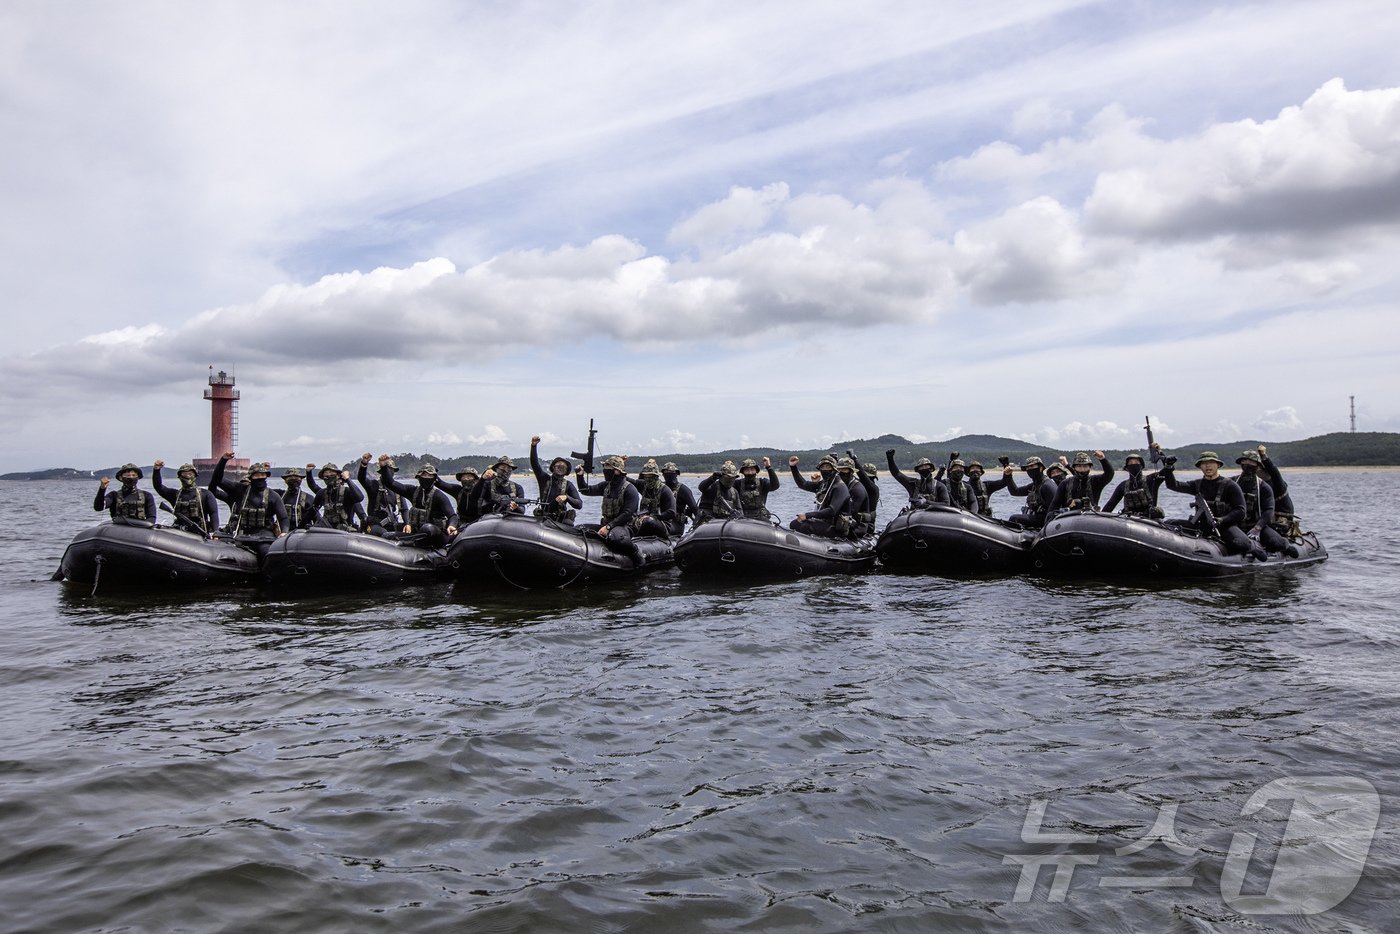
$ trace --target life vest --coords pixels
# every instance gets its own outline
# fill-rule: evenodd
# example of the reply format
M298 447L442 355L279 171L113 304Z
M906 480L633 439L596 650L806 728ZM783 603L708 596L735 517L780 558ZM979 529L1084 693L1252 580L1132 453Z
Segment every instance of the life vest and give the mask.
M756 476L752 479L746 478L741 479L737 485L740 505L744 516L750 518L769 519L770 515L765 503L766 495L762 489L761 478Z
M150 521L152 517L147 514L145 494L135 486L128 494L122 487L115 492L115 498L110 514L115 518L132 519L142 521Z
M324 488L324 504L322 508L322 518L326 525L334 529L347 530L351 529L351 521L350 516L344 504L345 488L343 484L339 482L327 484Z

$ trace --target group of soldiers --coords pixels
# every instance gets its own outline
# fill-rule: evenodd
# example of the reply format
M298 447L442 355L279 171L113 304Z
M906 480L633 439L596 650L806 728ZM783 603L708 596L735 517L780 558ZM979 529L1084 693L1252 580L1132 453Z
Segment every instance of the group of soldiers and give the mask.
M355 478L338 464L285 468L280 491L267 486L272 471L267 463L253 463L238 481L224 477L231 451L220 459L206 488L198 487L196 467L186 462L176 469L177 487L164 486L160 459L153 464L152 486L179 528L206 536L220 532L258 542L313 525L413 541L425 547L442 547L463 528L489 513L532 515L573 526L584 496L601 497L601 522L584 525L641 564L633 536L679 537L691 522L744 517L771 521L766 498L781 485L769 457L726 463L698 483L698 494L681 481L676 464L648 459L635 477L628 476L625 458L614 455L602 460L602 481L587 483L583 466L560 456L543 466L536 437L531 438L530 467L539 489L534 499L512 477L517 466L504 456L482 472L467 466L448 481L429 463L418 468L411 483L396 478L397 467L389 456L361 455ZM1145 474L1146 458L1136 453L1125 458L1126 478L1116 485L1103 510L1162 520L1158 496L1161 487L1196 497L1196 515L1171 523L1220 538L1233 553L1298 555L1290 540L1298 531L1288 487L1262 445L1237 457L1240 473L1235 479L1220 475L1224 462L1212 451L1196 459L1203 478L1182 482L1174 476L1175 457L1164 456L1154 442L1151 455L1162 469ZM893 448L885 452L890 475L908 492L910 509L949 505L991 518L990 496L1001 488L1026 503L1004 521L1036 529L1059 511L1094 510L1115 473L1103 451L1083 452L1047 465L1037 456L1020 464L1026 482L1018 483L1009 458L1000 458L1001 478L986 480L984 465L953 455L945 466L921 457L912 476L899 471ZM823 455L812 475L803 477L797 455L788 459L794 485L814 495L814 505L788 523L794 531L835 538L859 538L873 534L880 495L877 467L847 456ZM155 522L158 510L153 494L136 487L144 473L133 463L117 470L118 490L102 477L93 506L119 519ZM219 524L220 500L229 508L228 521Z

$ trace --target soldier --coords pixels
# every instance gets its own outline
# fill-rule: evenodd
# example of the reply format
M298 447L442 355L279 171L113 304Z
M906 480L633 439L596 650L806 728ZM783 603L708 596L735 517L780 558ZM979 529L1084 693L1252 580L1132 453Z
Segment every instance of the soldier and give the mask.
M969 483L973 490L977 505L977 513L983 517L992 518L993 512L989 502L990 496L995 492L1008 486L1008 480L1004 477L984 482L985 468L979 461L973 460L968 464L967 473Z
M905 488L909 495L911 507L919 508L936 504L948 504L950 499L947 487L935 477L935 466L928 457L919 458L915 466L916 477L912 478L901 472L894 461L895 449L889 449L885 452L887 457L887 465L893 478Z
M743 512L738 488L739 471L731 461L726 461L719 470L714 472L698 484L700 494L696 522L697 526L712 518L729 519L742 516Z
M872 518L878 514L878 510L881 492L878 483L878 472L875 464L867 462L862 465L857 462L856 477L866 489L868 504L868 510L871 514ZM856 460L852 454L852 460Z
M1102 492L1115 473L1102 450L1094 452L1094 457L1098 459L1102 469L1098 476L1090 476L1093 464L1087 452L1080 452L1075 455L1072 467L1072 476L1060 483L1051 510L1055 511L1067 509L1075 510L1096 509Z
M1256 449L1261 464L1275 497L1275 517L1273 528L1285 538L1291 540L1300 539L1301 531L1288 485L1278 468L1269 457L1265 444L1259 444Z
M1029 482L1024 486L1019 486L1013 477L1014 468L1008 464L1004 467L1003 476L1009 493L1013 496L1026 498L1026 502L1020 513L1009 516L1007 521L1025 528L1039 528L1044 525L1045 518L1056 494L1057 484L1047 476L1043 462L1038 456L1030 456L1023 461L1022 467Z
M739 467L740 477L737 484L740 502L744 517L768 520L772 517L766 507L767 496L781 485L768 456L764 456L761 461L767 476L759 478L759 464L752 459L745 459Z
M472 495L479 482L479 474L476 468L467 466L456 473L456 482L446 480L439 476L437 483L438 488L449 494L454 500L456 508L453 524L459 530L480 518L479 501Z
M1176 481L1173 463L1168 461L1162 472L1165 484L1172 491L1197 496L1197 514L1190 520L1171 520L1169 524L1195 529L1203 535L1218 534L1229 553L1252 555L1256 560L1267 560L1267 552L1251 540L1240 527L1246 516L1246 504L1243 492L1236 482L1219 474L1224 462L1212 451L1206 451L1197 459L1196 466L1202 470L1202 479L1183 482Z
M848 493L848 508L845 514L837 518L836 529L852 538L859 538L870 534L873 529L875 518L874 510L870 507L868 492L865 485L856 476L857 465L854 458L848 456L837 458L837 475L840 482L846 485Z
M1117 485L1104 507L1105 512L1113 512L1121 501L1123 514L1143 518L1160 519L1164 517L1164 512L1157 504L1159 489L1165 478L1158 472L1144 476L1145 461L1141 454L1131 453L1125 459L1124 469L1129 476Z
M966 478L966 463L959 458L955 458L949 462L947 477L943 482L947 489L950 504L966 511L973 512L978 512L978 501L975 491Z
M684 533L687 519L694 521L698 514L698 505L694 493L687 485L680 482L678 466L672 462L666 462L661 468L664 482L672 491L676 506L676 518L671 527L671 536L678 536Z
M232 521L234 535L244 539L253 539L260 557L265 556L271 541L285 533L289 527L289 521L279 493L267 487L271 467L265 462L252 462L247 471L247 483L223 479L227 461L234 455L227 451L216 464L210 485L220 487L237 507Z
M473 496L479 504L481 514L501 514L524 515L525 509L531 502L525 495L523 487L511 479L515 466L511 458L502 455L483 475L473 492Z
M1299 557L1299 551L1275 528L1276 510L1276 499L1272 486L1261 477L1262 459L1256 450L1247 450L1235 461L1241 468L1241 473L1235 480L1245 497L1246 511L1241 526L1247 532L1254 532L1260 544L1270 552L1286 554L1290 557Z
M94 511L108 511L113 521L124 523L129 520L154 524L156 517L156 506L154 496L148 491L138 490L137 483L144 475L142 470L133 463L127 463L118 469L116 476L120 486L118 490L108 491L110 477L100 477L98 490L93 502Z
M659 466L654 459L648 459L644 465L637 480L629 480L639 493L638 513L632 523L633 535L667 538L676 516L675 500L672 492L662 479Z
M286 488L279 492L288 516L289 530L309 528L316 524L317 518L313 497L300 488L307 473L300 467L289 467L284 470L282 477Z
M207 537L217 530L219 525L217 500L210 491L197 487L197 472L192 463L184 463L175 470L180 486L175 490L163 485L161 471L165 465L164 460L155 460L153 467L152 484L157 494L170 504L175 518L175 527Z
M369 521L363 506L364 494L353 484L349 482L349 472L332 463L327 463L318 470L319 477L325 485L318 489L313 500L313 507L319 511L318 525L344 531L352 531L357 520L361 529L368 530Z
M457 530L452 524L454 505L445 491L437 488L437 470L434 464L423 464L415 474L416 485L410 485L396 480L391 473L391 462L386 454L379 458L380 472L380 485L405 498L409 504L399 535L416 535L423 548L441 548Z
M795 517L789 524L790 529L803 533L834 538L838 533L838 518L850 514L850 498L848 486L839 480L837 473L837 460L830 455L824 455L818 463L819 477L810 481L802 477L798 470L799 457L794 455L788 459L795 485L816 495L816 508Z
M367 503L366 507L370 533L386 537L395 535L403 524L403 518L407 506L391 487L368 475L368 466L373 456L367 451L361 456L357 473L357 479L366 496ZM386 463L390 474L396 470L396 465L386 454L377 461L383 476Z
M613 454L602 461L604 480L594 484L584 482L582 465L575 466L575 475L579 491L583 495L602 497L601 509L602 523L595 528L597 533L609 546L629 556L638 569L646 563L645 557L633 541L632 523L640 508L640 497L636 489L628 482L624 460ZM593 524L583 524L579 528L594 529Z
M537 449L541 438L537 435L531 438L530 457L531 469L538 483L540 504L533 513L536 517L545 518L568 525L573 525L578 510L582 509L582 500L575 484L569 476L572 466L570 460L558 455L550 463L548 473L542 468Z

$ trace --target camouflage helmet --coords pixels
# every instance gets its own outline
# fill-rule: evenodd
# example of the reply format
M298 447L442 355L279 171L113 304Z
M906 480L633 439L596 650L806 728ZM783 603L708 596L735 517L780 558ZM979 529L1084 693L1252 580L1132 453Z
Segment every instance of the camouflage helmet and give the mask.
M930 458L926 457L922 457L915 463L915 470L925 467L932 469L936 466Z
M1064 465L1057 461L1050 464L1046 469L1047 475L1057 471L1063 474L1066 472Z
M617 455L611 455L603 459L601 466L605 469L614 469L620 472L625 472L626 468L624 459Z
M875 464L871 463L864 463L862 467L863 472L870 477L874 477L878 475L878 472Z
M303 479L306 475L304 469L299 467L287 467L282 473L282 479L292 478Z
M655 459L648 459L639 472L639 477L656 477L660 475L660 469Z
M822 456L818 462L818 469L823 465L828 465L834 469L838 468L838 461L833 455L827 454Z
M1072 463L1073 466L1079 466L1084 465L1093 466L1093 460L1087 452L1077 452L1074 457Z
M332 477L338 477L342 470L340 466L329 462L320 467L318 471L318 476L324 479L329 475Z
M493 468L499 468L504 467L514 471L515 465L512 459L503 455L494 463Z
M176 470L176 475L178 476L186 472L198 473L197 468L191 463L187 462L180 465Z
M663 473L679 473L679 467L673 462L666 462L661 468Z
M740 470L751 467L757 470L759 465L755 459L751 458L745 458L740 465Z
M966 470L967 466L965 462L959 458L956 458L950 461L948 466L950 470L954 468L961 468Z
M1145 464L1146 460L1142 454L1138 452L1130 452L1125 456L1124 461L1125 467L1129 461L1136 459L1141 464Z
M854 471L856 465L854 461L848 457L843 456L836 459L836 466L839 471Z
M1037 456L1029 456L1022 463L1022 469L1028 469L1032 467L1040 467L1043 469L1045 466L1041 458Z
M468 465L459 470L456 475L456 479L459 481L464 480L466 476L479 477L479 472L475 467Z
M721 468L719 472L722 477L727 477L734 478L739 476L739 469L731 462L726 462Z
M436 479L438 475L437 467L433 464L429 463L425 463L419 467L415 474L415 478L425 478Z
M1212 461L1218 465L1223 466L1224 462L1214 451L1204 451L1196 460L1194 465L1198 467L1205 462Z
M1256 450L1247 450L1235 461L1239 465L1249 464L1257 467L1262 467L1262 459Z
M120 467L116 472L116 478L121 479L123 475L129 472L135 472L138 480L143 478L144 474L140 467L133 463L128 462Z
M565 473L572 471L572 463L569 459L562 456L555 456L550 463L550 469L552 470L555 464L562 463L565 465Z
M978 460L971 460L967 466L967 471L970 473L975 470L980 472L985 473L985 467Z
M247 474L250 479L256 474L261 474L264 476L269 476L271 471L269 462L254 462L248 467Z

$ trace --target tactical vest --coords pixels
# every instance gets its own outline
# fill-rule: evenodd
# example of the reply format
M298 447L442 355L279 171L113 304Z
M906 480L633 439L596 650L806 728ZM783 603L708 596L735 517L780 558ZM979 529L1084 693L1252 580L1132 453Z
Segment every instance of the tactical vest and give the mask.
M653 515L659 511L662 496L661 491L663 484L658 481L645 483L639 491L640 495L640 501L639 514Z
M709 509L710 515L717 518L726 519L742 514L742 506L740 492L737 485L732 485L726 488L724 484L717 481L711 488L713 495Z
M1048 509L1048 505L1041 494L1045 484L1051 482L1048 477L1043 476L1038 482L1032 482L1026 498L1026 504L1023 511L1033 517L1043 515Z
M326 525L334 529L347 530L351 528L350 516L344 504L345 488L342 483L327 483L324 489L324 504L322 508L322 518Z
M751 481L747 479L741 480L738 485L740 505L744 516L750 518L769 519L770 515L765 503L765 495L761 488L761 479L755 476Z
M1146 517L1150 517L1152 505L1151 498L1145 482L1140 476L1134 477L1130 475L1123 497L1123 510L1125 514Z
M432 518L432 509L436 491L434 486L424 486L420 484L414 491L411 500L406 524L415 530L430 522Z
M875 512L872 510L868 510L857 512L852 511L850 525L863 524L868 527L873 526L875 519ZM853 476L849 483L847 483L848 490L860 483L859 479ZM851 526L848 526L848 532Z
M510 479L497 476L492 479L486 489L485 494L491 505L492 510L496 512L506 512L510 502L514 499L516 494L514 482Z
M1247 529L1253 527L1258 521L1260 517L1260 493L1257 477L1246 477L1242 476L1237 482L1243 492L1245 501L1245 518L1242 526Z
M378 486L372 518L384 525L398 524L397 519L399 511L398 495L384 483L381 481Z
M604 492L601 504L601 516L605 525L610 525L613 518L623 512L624 497L628 484L625 478L621 478L608 484Z
M186 487L182 486L176 496L172 509L175 515L183 517L195 528L207 533L201 490L197 487Z
M969 481L977 507L976 511L980 515L986 517L992 517L992 511L989 504L989 495L986 491L980 477Z
M150 521L151 517L147 514L145 498L145 493L134 487L129 494L118 488L111 512L114 518L132 519L142 521Z
M1068 482L1072 484L1067 501L1069 509L1092 509L1096 508L1093 502L1093 489L1090 476L1081 477L1076 473Z
M456 500L456 509L459 516L466 517L468 514L470 506L471 495L477 483L480 482L479 479L468 482L464 480L461 490L458 494Z
M969 485L965 482L955 482L950 477L947 483L952 504L967 511L972 511L976 502L976 498Z
M558 520L568 520L574 518L576 512L569 505L566 499L564 503L557 502L557 497L567 495L568 489L568 478L550 475L543 498L544 502L535 511L535 516Z
M284 497L284 506L287 512L290 529L299 529L308 524L308 512L313 509L312 498L304 491L297 489L294 497L288 498Z
M934 503L937 499L938 480L932 470L927 475L917 474L915 482L911 490L910 497L911 503L921 499L929 503Z
M259 492L258 502L253 501L254 491L251 486L245 492L238 513L238 531L243 534L262 531L272 531L275 527L275 516L269 508L271 491L265 488Z

